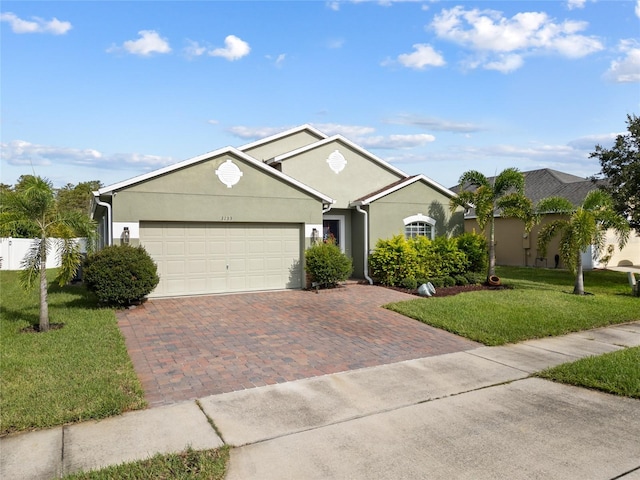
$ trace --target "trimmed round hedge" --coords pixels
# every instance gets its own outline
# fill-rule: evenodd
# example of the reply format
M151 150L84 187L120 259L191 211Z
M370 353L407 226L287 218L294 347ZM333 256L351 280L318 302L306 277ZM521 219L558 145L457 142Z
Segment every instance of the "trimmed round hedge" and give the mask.
M330 242L313 245L305 251L305 270L311 277L312 281L323 287L331 287L335 286L339 283L348 279L353 270L352 262L350 258L343 254L338 246Z
M139 301L152 292L159 282L156 264L142 246L133 247L128 245L118 245L107 247L87 257L83 270L84 281L87 288L97 296L100 302L110 305L125 306Z

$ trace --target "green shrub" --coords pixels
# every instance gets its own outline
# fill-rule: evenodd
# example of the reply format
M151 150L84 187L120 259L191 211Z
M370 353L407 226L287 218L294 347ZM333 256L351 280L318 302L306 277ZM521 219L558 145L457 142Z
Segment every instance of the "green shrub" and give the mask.
M459 286L465 286L469 284L468 280L467 280L466 276L459 274L461 275L456 275L453 277L455 281L455 284Z
M468 263L466 255L458 249L456 238L438 237L431 242L432 253L429 259L430 263L429 267L434 276L450 276L466 272L468 267Z
M127 245L118 245L108 247L88 256L85 262L83 272L84 281L88 289L96 294L100 301L109 305L127 305L140 300L153 291L159 281L156 264L142 246L134 247Z
M433 242L425 236L417 236L407 240L410 247L414 250L416 257L416 268L415 273L417 277L427 278L434 275L434 270L432 267L434 255L434 251Z
M381 284L391 286L397 286L404 278L416 278L417 274L417 254L411 243L405 239L404 235L398 235L386 240L381 239L377 241L376 247L369 258L370 274L374 278Z
M434 277L429 280L429 281L433 286L437 288L441 288L445 286L444 277Z
M413 289L417 288L418 284L417 280L415 278L411 277L407 277L401 281L401 286L404 288L409 289Z
M443 278L442 276L443 283L443 287L448 287L455 286L456 284L456 282L454 278L450 276L444 276Z
M488 244L486 238L482 235L472 232L468 232L461 235L456 238L458 249L465 254L468 262L468 270L472 272L484 272L487 270L488 254Z
M305 270L310 276L312 281L322 287L330 287L335 286L340 282L347 280L351 274L353 269L351 259L341 252L340 248L331 241L326 243L319 243L308 248L305 253Z
M475 272L466 272L465 276L469 284L473 285L478 284L482 284L486 279L486 274Z

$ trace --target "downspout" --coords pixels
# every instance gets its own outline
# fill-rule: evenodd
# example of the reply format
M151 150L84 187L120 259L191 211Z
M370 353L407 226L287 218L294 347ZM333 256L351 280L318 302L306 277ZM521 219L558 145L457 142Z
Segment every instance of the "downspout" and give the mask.
M104 202L100 201L98 196L98 192L94 192L94 200L98 206L99 205L105 207L107 212L107 240L106 245L111 247L112 243L112 232L111 234L112 226L112 217L111 204Z
M360 213L364 215L364 263L363 270L365 279L369 282L370 286L374 283L372 279L368 274L368 257L369 245L368 238L369 234L368 233L368 215L366 211L361 209L360 205L356 205L356 210Z
M323 215L328 212L332 209L332 205L334 204L328 204L328 207L327 208L323 208L322 213ZM334 202L335 204L335 201Z

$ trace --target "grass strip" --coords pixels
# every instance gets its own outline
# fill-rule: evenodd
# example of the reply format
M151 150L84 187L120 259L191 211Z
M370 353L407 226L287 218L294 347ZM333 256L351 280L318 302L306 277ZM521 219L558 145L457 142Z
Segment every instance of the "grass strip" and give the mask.
M43 428L69 423L102 418L145 407L144 393L132 365L113 310L96 307L97 302L82 286L57 287L50 283L49 296L50 322L65 324L61 329L53 329L46 333L25 333L25 329L38 323L39 304L37 291L25 292L19 287L18 272L2 271L0 277L0 359L2 367L0 409L0 434Z
M535 376L559 382L598 390L618 395L640 399L640 347L633 347L597 356L584 358L570 363L564 364L539 372Z
M225 475L229 458L229 447L223 447L219 449L196 451L190 449L181 453L165 455L158 454L146 460L127 463L102 469L97 471L78 473L64 477L65 480L178 480L222 480Z

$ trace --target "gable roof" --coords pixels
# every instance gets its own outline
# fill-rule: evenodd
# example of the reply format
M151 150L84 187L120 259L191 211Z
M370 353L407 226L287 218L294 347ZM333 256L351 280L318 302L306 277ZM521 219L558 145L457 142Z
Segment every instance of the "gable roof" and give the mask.
M277 156L265 162L270 165L281 162L298 155L336 141L340 142L377 163L384 168L392 172L405 178L409 176L406 173L359 146L341 135L335 135L330 137L326 137L319 141L283 154Z
M383 197L408 186L419 181L421 181L432 187L447 196L452 197L457 195L453 192L422 174L420 174L401 179L378 190L351 202L351 205L367 205Z
M295 134L301 132L305 131L321 139L327 138L327 135L312 126L308 124L304 124L267 137L246 144L239 147L237 149L243 151L248 150Z
M160 169L137 176L99 189L93 195L103 195L112 193L152 179L196 164L207 160L213 157L224 155L232 155L271 175L276 177L283 181L304 191L328 204L332 204L335 200L287 175L261 162L249 155L233 147L225 147L220 149L197 156L168 166Z

